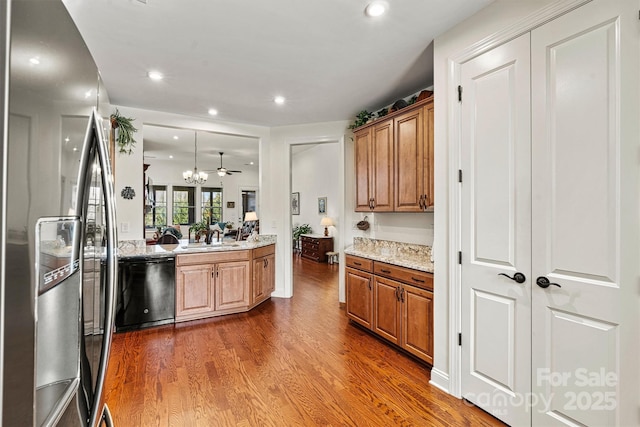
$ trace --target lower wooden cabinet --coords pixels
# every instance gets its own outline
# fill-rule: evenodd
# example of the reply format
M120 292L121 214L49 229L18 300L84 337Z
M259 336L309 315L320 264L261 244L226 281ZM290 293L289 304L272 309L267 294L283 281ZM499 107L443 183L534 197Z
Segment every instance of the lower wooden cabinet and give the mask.
M433 307L432 274L347 255L346 259L346 300L347 316L353 321L365 327L391 343L433 365Z
M186 265L176 268L176 319L195 316L200 316L212 312L214 309L212 276L213 268L208 265Z
M345 270L346 278L346 306L347 314L351 320L371 329L373 324L373 301L372 274L364 272L347 267Z
M270 245L250 250L185 254L176 256L176 303L175 318L177 322L246 311L269 298L275 287L275 245Z
M251 304L257 304L270 297L271 293L275 290L275 249L274 245L265 247L263 250L256 250L254 254L253 267L252 293Z

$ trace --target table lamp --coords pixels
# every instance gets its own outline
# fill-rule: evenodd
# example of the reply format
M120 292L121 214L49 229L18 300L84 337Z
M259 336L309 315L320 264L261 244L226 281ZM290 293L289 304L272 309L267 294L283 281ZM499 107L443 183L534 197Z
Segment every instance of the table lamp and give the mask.
M333 223L330 217L323 217L321 221L321 226L323 226L325 227L324 232L324 236L329 236L328 230L328 226L332 226L333 224Z
M251 221L257 221L258 219L257 215L255 211L250 211L245 213L244 221L246 222Z

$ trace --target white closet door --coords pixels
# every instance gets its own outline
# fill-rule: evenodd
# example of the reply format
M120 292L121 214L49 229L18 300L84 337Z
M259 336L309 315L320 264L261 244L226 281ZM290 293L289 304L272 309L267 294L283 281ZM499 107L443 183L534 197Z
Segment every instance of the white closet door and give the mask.
M461 143L463 179L461 198L462 282L462 393L465 398L500 419L514 426L529 425L532 417L523 399L530 393L531 278L530 273L531 254L530 83L530 38L526 34L461 65L461 81L463 89ZM521 284L509 278L521 273L527 278Z
M638 1L597 0L532 31L531 37L532 67L532 192L533 196L532 227L532 324L533 404L533 425L591 425L595 426L638 425L638 401L621 411L621 397L628 394L637 395L637 368L630 372L620 368L626 363L625 345L637 348L637 262L637 248L633 260L623 259L625 229L632 233L637 247L637 218L625 217L621 189L624 165L630 165L628 176L636 177L633 186L637 192L638 120L638 8ZM630 260L636 266L625 284L622 272ZM545 288L535 285L537 277L553 284ZM633 211L637 217L637 194L629 195L636 203ZM636 100L623 100L628 90ZM635 149L622 148L625 143L635 144ZM631 163L624 157L631 153L635 158ZM630 327L636 330L634 340Z

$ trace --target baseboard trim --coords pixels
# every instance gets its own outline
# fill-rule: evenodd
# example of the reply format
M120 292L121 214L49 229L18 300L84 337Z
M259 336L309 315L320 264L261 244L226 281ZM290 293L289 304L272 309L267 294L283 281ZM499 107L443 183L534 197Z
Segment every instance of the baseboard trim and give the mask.
M430 384L449 394L451 394L449 391L449 375L439 370L434 367L431 370L431 375Z

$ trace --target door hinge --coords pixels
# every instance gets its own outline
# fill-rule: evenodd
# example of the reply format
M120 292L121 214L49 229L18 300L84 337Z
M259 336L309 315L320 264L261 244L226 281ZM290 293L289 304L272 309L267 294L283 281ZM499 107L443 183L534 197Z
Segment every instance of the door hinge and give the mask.
M460 332L458 335L458 345L461 346L462 344L462 335Z
M462 253L460 250L458 253L458 262L461 266L462 262Z
M458 101L461 102L462 102L462 86L460 85L459 84L457 89L458 91Z
M459 169L458 175L458 179L459 183L460 183L464 182L462 180L462 176L463 174L461 169Z

